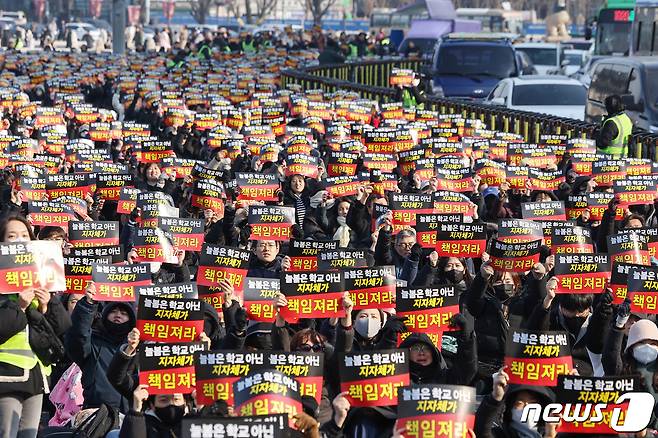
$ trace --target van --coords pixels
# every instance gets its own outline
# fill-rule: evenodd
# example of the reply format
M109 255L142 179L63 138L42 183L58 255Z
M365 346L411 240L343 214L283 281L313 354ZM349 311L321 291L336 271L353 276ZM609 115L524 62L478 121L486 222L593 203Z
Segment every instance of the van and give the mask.
M613 95L620 95L627 112L637 128L658 134L658 72L658 57L616 57L601 59L596 65L592 74L585 113L585 121L591 123L601 123L607 114L604 103L606 97Z
M477 100L486 98L500 80L534 72L534 68L527 59L519 56L511 41L516 37L508 34L476 34L451 34L443 38L435 50L429 74L432 78L431 85L432 94L439 97L452 97Z

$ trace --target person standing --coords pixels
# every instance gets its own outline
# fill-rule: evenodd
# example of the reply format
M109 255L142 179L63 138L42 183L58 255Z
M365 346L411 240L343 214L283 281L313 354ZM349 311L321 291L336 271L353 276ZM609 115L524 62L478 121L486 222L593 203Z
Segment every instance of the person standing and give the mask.
M620 158L628 156L628 144L633 128L633 122L625 112L621 97L617 95L611 95L606 98L604 102L608 115L604 120L597 141L597 147L602 153L610 155L614 158Z

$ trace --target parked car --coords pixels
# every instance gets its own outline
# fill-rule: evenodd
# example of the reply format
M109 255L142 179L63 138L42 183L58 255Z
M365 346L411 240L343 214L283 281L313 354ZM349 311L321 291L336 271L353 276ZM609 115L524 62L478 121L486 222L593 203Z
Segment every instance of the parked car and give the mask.
M464 98L469 99L484 99L501 79L518 76L532 72L532 65L522 65L523 58L517 55L512 42L515 36L507 34L451 34L443 38L435 50L429 74L432 78L431 84L432 94L439 96Z
M588 95L585 114L585 121L592 123L600 123L607 114L604 105L605 98L611 95L621 95L627 113L631 118L637 128L658 133L658 70L658 57L612 57L599 60L594 69Z
M22 11L0 11L0 17L9 19L13 21L17 26L23 26L27 24L27 19L25 13Z
M75 32L77 37L78 41L89 41L87 40L95 41L99 38L101 34L101 30L91 24L83 22L70 22L65 25L65 32L70 30L71 32Z
M515 48L525 53L532 59L533 63L539 74L547 74L559 72L564 58L564 47L559 43L533 42L531 43L525 43L515 44Z
M579 81L563 76L552 75L546 76L532 75L504 79L498 83L486 99L485 103L502 106L510 109L535 112L561 117L583 120L587 95L587 89Z
M479 32L481 28L481 24L477 21L473 20L432 20L418 19L412 21L410 28L401 44L398 48L398 53L403 54L407 53L409 45L412 42L424 58L429 59L434 52L436 46L443 36L453 32Z
M563 65L561 73L567 76L571 76L577 73L586 63L588 59L589 52L583 50L571 49L565 49L564 52L564 58Z

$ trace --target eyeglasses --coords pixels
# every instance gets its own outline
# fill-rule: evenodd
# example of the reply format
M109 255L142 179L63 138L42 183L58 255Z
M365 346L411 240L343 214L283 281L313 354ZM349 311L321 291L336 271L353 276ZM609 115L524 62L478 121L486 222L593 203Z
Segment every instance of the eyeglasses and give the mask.
M398 247L399 246L406 249L411 249L413 247L414 243L413 242L403 243L402 242L398 243Z
M417 344L415 345L414 345L410 348L411 352L418 353L430 353L430 349L427 345L423 344Z
M271 249L276 248L276 243L270 242L268 243L258 243L257 248L260 249Z
M304 352L308 352L312 351L315 352L324 352L325 348L324 344L315 344L311 345L305 344L299 347L298 350Z

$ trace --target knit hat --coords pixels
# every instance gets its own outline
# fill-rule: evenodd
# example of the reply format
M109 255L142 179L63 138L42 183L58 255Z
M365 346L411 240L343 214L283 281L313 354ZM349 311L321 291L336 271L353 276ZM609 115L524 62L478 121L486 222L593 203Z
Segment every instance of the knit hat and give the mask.
M655 323L647 319L642 319L634 324L630 329L626 346L625 353L637 343L647 340L653 340L658 342L658 328Z

